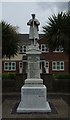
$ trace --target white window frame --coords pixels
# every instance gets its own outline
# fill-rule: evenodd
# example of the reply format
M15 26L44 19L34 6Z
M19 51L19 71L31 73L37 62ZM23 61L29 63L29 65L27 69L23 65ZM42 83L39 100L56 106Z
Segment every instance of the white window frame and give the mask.
M52 70L55 71L64 71L64 61L52 61ZM58 66L57 62L59 62L59 64L60 66L59 65L60 69L57 68L57 66ZM63 63L63 69L61 69L61 63ZM54 62L56 66L55 67L57 69L54 69L54 65L53 66Z
M49 74L49 61L45 61L44 66L47 74L48 72ZM47 68L46 66L47 63ZM47 70L48 70L48 71L47 72Z
M48 45L44 44L41 44L41 51L43 52L49 52L49 50ZM44 45L44 51L42 50L43 48L42 48ZM47 51L46 50L47 48Z
M16 62L5 62L4 63L4 71L16 71ZM12 69L12 64L14 63L15 65L15 69ZM9 63L11 63L11 67L10 65L11 69L9 69L9 68ZM5 68L7 66L5 64L7 63L8 65L8 69Z
M19 53L23 53L23 49L20 49L22 46L19 47Z
M22 46L23 47L23 53L26 53L27 50L27 47L25 45ZM26 50L25 52L24 50ZM24 48L25 47L25 48ZM26 49L25 49L26 48Z
M22 62L19 62L19 68L23 68L23 63ZM20 64L22 63L22 67L20 67Z
M49 61L45 61L45 68L49 68ZM46 64L48 64L48 67L46 67Z
M53 52L57 53L64 52L64 48L60 46L53 51ZM57 50L58 49L60 50Z
M43 67L46 69L44 70L48 69L48 74L49 72L49 61L41 60L40 63L40 73L42 73L42 68L43 70L42 66L43 63L44 66ZM48 66L46 68L46 63L48 63ZM47 73L47 72L46 71L46 73Z
M21 50L22 52L19 53L26 53L27 50L27 46L23 45ZM23 51L26 50L26 51ZM24 47L26 47L24 48ZM21 47L21 46L20 46ZM20 48L19 48L20 49ZM26 49L25 49L26 48Z

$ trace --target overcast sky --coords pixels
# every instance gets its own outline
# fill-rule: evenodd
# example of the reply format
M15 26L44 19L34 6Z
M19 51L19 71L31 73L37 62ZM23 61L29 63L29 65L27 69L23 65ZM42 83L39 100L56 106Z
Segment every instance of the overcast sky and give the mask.
M39 32L40 33L42 33L42 26L46 24L47 21L48 23L48 17L54 14L56 14L61 11L68 11L68 2L3 2L2 5L2 20L3 20L15 26L18 26L19 27L18 31L21 33L28 33L29 31L29 27L27 26L27 22L28 22L30 18L31 20L31 14L34 13L36 14L36 18L40 21Z

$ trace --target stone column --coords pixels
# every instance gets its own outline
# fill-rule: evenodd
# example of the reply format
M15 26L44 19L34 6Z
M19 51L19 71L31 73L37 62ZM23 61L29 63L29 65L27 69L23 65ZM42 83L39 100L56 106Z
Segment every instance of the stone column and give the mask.
M37 55L28 55L28 69L27 78L36 78L40 79L40 57Z

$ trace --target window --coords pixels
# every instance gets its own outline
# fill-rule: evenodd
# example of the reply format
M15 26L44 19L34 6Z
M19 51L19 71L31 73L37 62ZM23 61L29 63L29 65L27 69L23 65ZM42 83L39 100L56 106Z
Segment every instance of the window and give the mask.
M20 53L26 53L26 46L22 45L24 46L20 46Z
M53 61L52 64L52 70L58 70L56 71L64 70L64 61Z
M22 68L23 66L22 62L19 62L19 68Z
M5 62L4 65L4 70L7 71L15 71L16 69L16 62Z
M60 46L53 51L54 52L63 52L64 50L62 46Z
M45 61L45 67L48 68L49 68L49 62L47 61Z
M23 49L22 51L22 46L20 46L20 53L22 53Z
M26 46L23 46L23 51L26 52Z
M41 44L41 48L39 45L39 49L40 48L42 52L49 52L49 50L48 45L44 44Z
M44 60L41 60L40 63L40 73L44 72L43 71L44 64Z

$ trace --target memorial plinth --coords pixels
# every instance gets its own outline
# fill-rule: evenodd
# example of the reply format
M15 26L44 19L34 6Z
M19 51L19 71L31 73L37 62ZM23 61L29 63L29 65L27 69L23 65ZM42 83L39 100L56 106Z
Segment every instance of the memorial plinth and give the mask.
M22 86L21 91L21 101L17 109L17 112L20 113L36 112L51 112L51 109L47 100L47 90L45 85L43 85L43 81L40 77L40 56L41 52L38 47L37 47L33 45L29 46L29 47L26 53L28 61L27 80L26 78L24 86Z
M46 98L46 88L43 84L43 86L39 87L41 86L34 87L36 86L32 87L27 87L23 86L21 89L21 101L18 107L17 112L22 113L37 112L51 112L51 110Z

